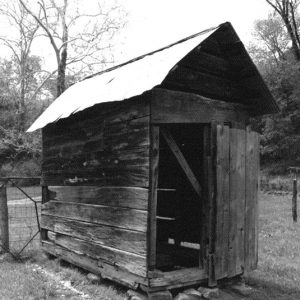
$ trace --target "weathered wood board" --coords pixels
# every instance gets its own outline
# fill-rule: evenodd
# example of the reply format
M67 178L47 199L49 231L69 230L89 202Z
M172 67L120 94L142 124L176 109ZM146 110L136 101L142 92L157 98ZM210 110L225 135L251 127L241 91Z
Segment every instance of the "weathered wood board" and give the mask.
M147 280L143 277L124 271L117 267L107 263L102 260L98 260L90 257L85 254L81 255L48 241L42 241L42 249L53 255L65 260L73 264L83 268L95 274L100 274L102 278L113 280L118 282L133 289L137 289L139 284L148 285Z
M204 73L216 75L223 78L232 78L233 76L229 63L227 60L220 56L214 55L210 53L203 51L201 46L191 52L179 62L180 65L185 66Z
M89 242L76 238L60 234L56 234L55 240L55 244L69 250L82 255L86 255L92 258L96 259L100 259L109 264L118 267L131 273L145 277L147 272L146 265L146 257L138 255L110 247L108 247Z
M246 134L246 188L245 221L245 267L246 271L250 271L257 268L258 256L258 197L259 175L259 137L258 133L251 131L248 126Z
M64 202L70 202L86 204L104 205L108 206L117 207L130 208L144 210L148 210L148 195L149 191L147 188L133 187L120 187L108 186L104 187L92 186L49 186L49 200L52 200Z
M216 269L215 271L217 279L227 277L228 263L229 222L230 218L229 211L230 200L229 195L229 179L230 175L229 170L229 157L230 143L229 139L230 135L230 131L229 126L217 125L216 150L216 166L217 186L216 203L217 207L216 228Z
M114 226L114 227L145 232L147 231L147 218L148 214L146 211L134 209L108 206L100 205L84 204L67 202L61 202L52 200L42 205L42 214L51 216L67 218L71 219L110 226Z
M242 96L242 92L237 83L229 78L221 77L211 74L183 66L179 64L177 68L170 72L167 77L162 84L162 86L172 89L192 92L197 94L214 98L222 100L226 100L232 102L237 102Z
M91 223L59 217L56 217L42 214L41 225L43 229L81 239L90 242L122 250L140 255L146 256L147 252L146 245L146 233L142 232L128 230L114 227Z
M151 91L151 123L157 124L164 123L172 124L179 123L209 123L213 120L220 122L229 122L234 121L244 123L248 117L247 109L242 105L215 100L204 97L194 94L176 91L170 91L156 88Z
M229 263L228 276L230 277L242 273L244 268L244 229L245 207L245 130L231 128L230 133L230 212L229 235Z
M217 197L216 195L217 209L216 240L216 256L215 267L216 279L235 276L244 272L252 270L257 267L257 242L258 244L257 220L258 212L257 207L259 162L259 143L258 134L248 129L237 129L236 123L233 129L228 126L219 124L217 128L216 172L217 176Z
M156 255L157 227L157 223L156 219L157 213L157 193L159 170L159 139L160 131L158 126L150 126L150 137L151 141L150 154L150 181L148 209L149 216L148 221L148 235L147 233L148 238L147 242L148 254L148 270L153 270L156 266Z
M163 288L167 288L171 285L174 289L176 287L180 287L185 285L185 283L192 283L201 281L207 279L207 275L204 270L202 270L198 268L188 268L186 269L178 270L164 273L162 272L149 280L149 286L152 288L158 287Z
M150 143L149 132L150 113L149 109L148 98L144 97L137 100L128 101L128 107L121 102L108 105L97 105L93 110L89 109L90 115L85 111L47 126L43 131L43 159L42 163L43 185L83 185L149 187L149 147Z

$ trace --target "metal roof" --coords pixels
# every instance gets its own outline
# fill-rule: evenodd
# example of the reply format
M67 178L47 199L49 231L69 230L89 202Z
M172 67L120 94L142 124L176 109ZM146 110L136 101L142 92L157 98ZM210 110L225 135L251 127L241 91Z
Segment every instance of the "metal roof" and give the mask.
M69 88L52 103L38 118L26 132L31 132L43 127L62 118L66 118L74 113L85 109L99 103L122 100L136 96L162 83L169 72L176 64L179 61L209 36L219 28L219 26L201 32L172 44L163 48L144 55L120 65L102 72L75 84Z

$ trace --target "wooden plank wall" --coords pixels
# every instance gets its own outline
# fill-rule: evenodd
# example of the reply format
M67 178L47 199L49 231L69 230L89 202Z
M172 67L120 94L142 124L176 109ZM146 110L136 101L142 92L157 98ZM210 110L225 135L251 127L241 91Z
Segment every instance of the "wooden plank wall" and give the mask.
M91 268L89 260L96 261L96 266L101 266L100 271L109 273L108 277L114 279L118 275L112 275L112 269L117 274L127 272L137 275L141 278L146 277L147 271L147 238L149 182L149 105L146 97L142 96L132 100L100 105L93 107L47 127L43 131L43 185L48 186L48 200L42 207L42 214L41 227L53 234L48 234L49 239L44 242L46 251L50 243L56 254L60 255L67 260L73 261L77 255L82 267Z
M229 237L229 251L228 255L229 259L228 272L228 276L230 277L243 272L244 260L244 233L245 201L245 131L240 129L230 128L230 180L230 192L229 196L230 206Z
M155 124L164 123L174 124L175 123L209 123L213 120L220 122L237 122L244 123L248 118L248 114L247 109L243 105L210 99L199 95L188 93L175 91L165 90L159 88L155 88L152 90L151 113L151 123Z
M258 178L259 168L259 148L258 134L245 129L230 128L224 125L217 125L217 137L216 141L217 145L216 168L217 172L217 193L216 197L217 207L216 246L216 269L215 271L217 279L235 276L249 270L255 269L257 265L257 241L258 237L257 228L257 218L258 214L257 207Z
M215 271L217 278L227 277L228 261L229 219L229 206L230 204L229 191L229 137L230 135L229 126L222 126L218 125L217 128L216 171L217 181L217 193L216 197L217 213L216 236L216 269Z
M166 77L161 86L168 89L189 92L230 102L237 102L249 96L240 86L235 73L219 45L217 40L211 37L208 40L203 42L200 47L198 47L192 51L177 63L176 67L172 69Z

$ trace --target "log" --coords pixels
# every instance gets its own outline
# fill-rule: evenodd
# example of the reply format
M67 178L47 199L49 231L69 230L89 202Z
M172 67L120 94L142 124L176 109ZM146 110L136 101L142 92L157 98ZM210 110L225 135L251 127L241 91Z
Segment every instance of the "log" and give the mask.
M147 210L148 204L148 192L149 192L147 188L131 187L120 187L110 186L106 187L88 186L49 186L50 200L54 200L63 202L67 202L104 205L115 207L134 208L134 209Z
M131 288L136 289L141 284L147 285L148 284L146 279L140 276L135 275L131 273L122 271L118 267L108 264L101 260L94 259L85 255L80 255L77 253L68 250L53 243L42 241L42 249L47 252L62 259L67 261L72 264L79 266L91 272L96 274L100 274L102 278L109 279L120 283Z
M220 122L229 122L233 121L244 122L248 119L248 113L246 107L242 105L217 100L190 93L169 90L157 88L152 89L151 113L151 123L157 124L162 123L209 123L213 120Z
M108 226L79 221L77 220L72 220L65 218L44 215L42 216L41 225L42 229L48 230L53 232L62 234L87 241L106 246L145 256L147 252L146 247L146 233L134 231Z
M138 255L128 252L120 250L110 247L103 246L93 243L84 241L80 239L75 238L59 234L56 233L55 244L74 252L80 255L87 255L87 256L98 260L102 260L108 264L118 267L124 271L127 271L140 276L146 277L146 257Z
M100 205L83 204L75 203L70 203L54 201L50 201L42 205L42 215L47 215L66 218L70 219L75 220L104 225L117 227L120 228L145 232L147 231L147 219L148 213L145 211L134 209L115 207Z

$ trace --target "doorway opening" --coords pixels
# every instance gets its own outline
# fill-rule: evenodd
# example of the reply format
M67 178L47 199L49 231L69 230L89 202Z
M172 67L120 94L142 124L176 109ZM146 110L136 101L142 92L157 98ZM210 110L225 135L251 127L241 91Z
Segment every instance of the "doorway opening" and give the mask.
M173 124L160 127L158 182L157 193L156 236L156 269L166 272L185 268L200 267L201 253L200 249L202 228L203 224L203 206L204 200L201 186L204 181L205 172L203 172L204 138L204 132L205 124Z

